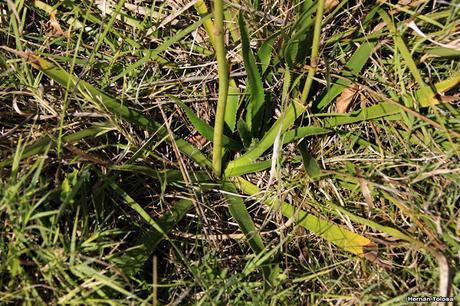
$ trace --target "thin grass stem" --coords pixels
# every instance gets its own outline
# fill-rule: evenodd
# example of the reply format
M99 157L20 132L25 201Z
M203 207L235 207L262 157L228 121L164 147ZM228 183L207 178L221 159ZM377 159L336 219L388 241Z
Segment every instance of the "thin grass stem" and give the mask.
M325 0L320 0L322 1L318 1L318 5L315 20L314 34L313 36L312 49L310 61L310 65L307 77L301 96L301 104L305 104L309 94L313 80L313 78L316 72L317 61L319 50L321 27L322 19L324 10L324 6Z
M212 164L214 172L216 176L221 176L222 170L222 143L224 124L225 111L228 92L228 69L225 51L224 40L224 9L222 0L214 0L214 18L215 16L214 30L215 48L218 67L219 90L214 129L214 135L213 139L214 143Z

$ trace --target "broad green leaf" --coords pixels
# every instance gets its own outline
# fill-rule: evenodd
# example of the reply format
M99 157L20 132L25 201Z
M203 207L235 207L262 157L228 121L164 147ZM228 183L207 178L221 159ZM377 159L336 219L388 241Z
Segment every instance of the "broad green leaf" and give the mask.
M259 58L261 69L261 74L263 75L266 71L270 63L272 55L273 49L273 45L275 41L279 34L280 33L277 33L271 36L262 44L257 53L258 58Z
M391 236L414 244L417 240L405 234L397 229L379 224L373 221L356 215L350 212L341 206L335 204L327 200L327 204L335 209L330 211L339 216L339 212L349 217L351 221L364 225L368 226L382 233L385 233Z
M304 167L306 172L310 178L315 179L316 179L321 176L321 169L318 164L316 160L314 158L308 151L305 141L302 141L298 146L300 152L302 157Z
M209 141L213 141L214 128L209 125L198 117L189 107L177 98L172 99L183 109L187 116L190 121L196 130ZM224 148L232 149L236 150L241 148L241 143L225 135L222 135L222 143Z
M264 109L263 109L265 98L263 84L261 76L257 67L255 57L250 47L249 37L242 14L239 14L239 24L241 36L242 52L245 69L247 73L247 86L250 96L247 112L246 122L254 137L256 137L262 125L262 121Z
M286 144L298 139L304 138L304 137L320 135L326 134L331 132L331 130L319 127L313 126L306 126L302 127L297 127L291 130L286 132L283 139L283 144Z
M240 227L243 232L247 237L250 245L253 250L257 253L263 252L265 249L262 239L257 231L244 203L240 196L238 196L237 191L235 187L232 183L228 181L224 181L221 185L222 189L227 192L223 194L227 200L229 204L229 210L232 216L238 223Z
M224 195L229 205L229 210L231 215L238 223L240 228L245 235L253 251L257 254L268 251L264 246L262 238L256 229L253 221L242 199L238 194L235 185L229 181L225 181L220 185L225 192ZM276 279L276 275L272 274L277 270L270 265L262 267L264 272L264 276L271 284Z
M259 156L260 156L268 149L272 146L281 127L281 133L284 133L292 124L305 110L305 106L298 102L294 101L288 105L287 110L276 121L272 126L269 131L267 131L263 138L249 151L241 156L237 159L230 162L227 167L225 171L225 175L232 172L234 168L254 163Z
M344 71L342 74L343 78L338 79L334 84L322 98L315 107L319 110L322 110L335 100L335 98L346 88L352 83L351 77L357 76L369 58L376 43L370 42L365 42L357 49L345 66Z
M377 118L384 117L396 114L400 112L400 108L396 105L387 102L383 102L373 106L364 108L364 109L353 112L345 116L336 116L325 119L322 121L322 125L326 128L329 128L341 125L343 125Z
M237 114L241 95L240 89L238 88L236 83L233 78L229 78L229 84L227 100L225 116L224 119L226 126L231 134L235 131Z
M301 3L298 7L300 9L299 14L300 14L295 23L291 32L286 35L286 40L282 47L282 50L287 66L292 67L297 64L305 64L306 58L309 53L311 45L310 41L313 36L309 32L314 23L313 14L315 12L316 6L312 1L308 0Z
M425 53L439 57L448 58L456 58L460 57L460 50L456 49L447 48L443 47L436 47L432 48L428 48L422 51Z
M434 86L436 90L436 92L441 94L453 88L459 84L460 82L460 72L456 72L453 76L447 79L437 83ZM429 98L431 98L429 100L425 100L421 99L422 94L423 96L423 91L419 88L415 93L415 97L419 98L420 104L422 107L426 107L437 104L439 103L439 99L437 99L435 93L430 94Z
M55 64L39 57L31 53L21 52L11 49L3 47L4 49L25 59L35 68L41 71L50 78L66 88L69 83L78 90L80 94L92 102L97 107L102 110L107 111L119 116L123 119L138 126L154 132L159 139L166 139L170 140L168 132L166 128L157 122L130 108L120 101L103 92L87 82L76 77L70 74L62 68ZM200 165L206 167L211 166L210 161L196 148L185 140L177 137L175 141L180 151L191 158Z
M286 217L292 219L298 224L304 227L313 233L334 244L338 247L359 256L365 256L369 248L376 246L371 240L361 235L352 232L343 227L336 224L328 220L320 218L312 214L299 209L285 202L280 202L276 196L263 199L263 204L270 206L279 211ZM251 195L257 196L260 192L259 188L255 185L239 177L237 179L237 187L245 193Z
M271 160L268 160L264 161L256 162L249 164L243 165L239 165L227 170L225 174L228 177L244 175L245 174L258 172L264 170L268 168L270 168L272 162Z
M252 139L250 131L244 120L240 119L239 118L237 126L238 128L238 132L245 148L249 148L251 144Z

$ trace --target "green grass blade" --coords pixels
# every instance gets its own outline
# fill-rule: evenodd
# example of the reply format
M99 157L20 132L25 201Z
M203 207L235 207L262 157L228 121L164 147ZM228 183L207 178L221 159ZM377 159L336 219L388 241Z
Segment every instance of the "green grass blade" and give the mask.
M411 54L406 45L403 39L400 35L389 15L383 10L379 10L379 14L385 23L393 37L395 45L396 45L404 60L404 62L407 66L413 77L420 87L419 103L422 105L430 105L432 97L434 97L434 94L430 87L424 82L415 62L414 61Z
M184 199L181 199L171 206L169 211L155 222L161 228L161 232L155 228L152 228L143 233L139 239L134 243L135 247L127 250L121 254L117 254L117 256L110 259L111 262L115 263L118 267L122 269L124 273L131 275L141 271L142 268L155 250L160 242L164 239L164 233L168 233L185 215L187 211L193 207L192 201Z
M109 287L114 290L124 295L126 299L133 299L139 302L141 299L134 294L135 293L130 292L123 288L123 285L119 284L116 280L104 275L103 274L84 263L77 265L70 268L75 272L83 274L82 277L85 281L90 278L95 279L103 285ZM59 302L63 303L66 301L61 299Z
M64 2L64 5L73 10L75 15L81 14L85 15L85 18L92 23L96 25L101 25L102 20L96 16L90 13L90 10L86 10L86 12L82 13L80 7L70 1ZM135 48L140 49L142 46L137 42L131 38L121 33L107 23L105 23L101 26L103 26L104 31L108 31L114 35L121 38ZM55 8L39 0L34 0L34 6L41 10L42 10L49 14L56 12ZM66 19L67 23L75 29L79 29L85 27L82 23L77 20L75 20L71 17ZM108 38L105 35L103 38L104 42L110 45L112 44Z
M376 43L370 42L365 42L356 50L350 59L347 63L344 69L345 70L342 75L344 78L338 79L325 95L318 103L315 107L319 110L322 110L332 103L337 96L346 88L352 83L351 77L358 75L371 55L374 47Z
M135 124L148 130L155 132L159 139L169 139L167 129L157 122L136 111L131 109L116 99L103 92L87 82L79 79L75 76L70 74L62 68L55 64L30 53L20 52L4 47L4 49L24 58L28 60L33 67L41 71L56 82L65 87L69 83L78 89L83 96L92 102L99 108L112 113L131 123ZM206 167L211 166L209 160L196 148L185 140L177 137L175 140L178 147L181 152L188 156L200 165Z
M305 110L305 106L296 101L290 103L287 109L278 120L274 123L270 129L258 143L249 151L237 159L230 162L227 167L225 171L226 175L233 172L233 168L240 167L254 163L259 156L263 154L266 150L272 146L275 140L279 130L281 129L281 133L284 133L292 124L303 112Z
M387 102L383 102L370 107L369 107L353 112L346 116L337 116L328 118L323 120L322 123L325 128L329 128L342 125L354 123L362 121L374 119L388 116L396 114L400 112L400 108L396 105Z
M238 165L229 169L227 169L225 173L227 177L239 176L245 174L258 172L266 169L270 168L272 162L271 160L267 160L265 161L260 161L245 165Z
M286 144L299 139L306 137L320 135L326 134L331 132L331 130L319 127L313 126L305 126L303 127L298 127L286 132L284 136L283 143L284 144Z
M149 52L143 57L138 61L125 68L124 68L123 72L112 78L111 77L111 82L114 82L119 79L136 70L140 67L145 64L149 61L157 59L161 53L165 51L172 45L178 42L186 36L193 32L195 30L204 22L210 18L210 15L203 17L186 28L178 31L176 34L170 37L159 46L155 49Z
M221 185L222 189L225 191L224 195L229 205L229 210L231 215L237 222L240 228L245 235L248 240L249 244L252 249L257 255L264 252L268 251L265 247L262 239L260 235L257 231L255 227L254 223L241 197L237 194L237 190L235 186L232 182L228 181L224 181ZM276 277L275 273L276 269L273 269L270 265L263 267L264 275L265 279L270 283L272 283Z
M453 88L459 84L460 84L460 72L458 71L457 71L449 78L445 80L439 82L435 84L435 87L438 92L445 92Z
M247 108L246 122L253 136L256 137L262 125L261 123L263 117L265 97L262 79L256 63L255 57L250 47L250 39L246 27L242 13L240 13L238 21L239 21L240 33L241 33L242 53L245 69L247 73L247 88L250 94L249 102Z
M251 247L256 254L262 253L265 249L262 239L258 233L243 201L238 195L234 184L228 181L224 181L221 185L222 190L227 191L224 195L229 204L229 210L232 216L238 223L242 232L245 234ZM145 221L154 226L154 232L148 235L149 237L164 238L162 233L167 233L162 226L164 217L158 222L154 222L142 208L123 190L113 182L109 182L111 186L119 195L123 197L128 204L136 210ZM152 177L156 179L165 178L169 181L173 181L180 184L180 172L175 170L167 171L158 171L147 167L131 165L115 166L110 169L117 170L135 172ZM183 203L177 202L172 216L167 216L167 220L177 220L177 218L172 218L176 215L181 215L180 212L186 213L183 211L193 204L188 200ZM197 182L201 183L210 181L209 175L204 172L195 176ZM267 277L274 272L269 270L264 272ZM210 185L202 187L205 189L214 187ZM138 254L137 249L132 251L132 254ZM157 242L153 244L149 241L149 245L156 246ZM163 232L158 229L158 227L163 228ZM135 263L130 261L130 265ZM136 258L143 255L139 254ZM142 238L143 241L148 238Z
M190 108L177 98L172 99L183 109L191 123L197 131L209 141L213 141L214 128L209 125L198 117ZM225 135L222 135L222 144L224 148L236 150L240 149L243 145L241 143Z
M265 199L263 203L279 210L286 218L291 218L298 224L304 227L315 234L332 243L338 247L359 256L364 256L367 252L367 248L374 245L372 241L361 235L352 232L330 221L321 218L296 208L288 203L281 202L276 197ZM238 183L237 187L245 193L249 195L256 195L260 193L259 187L241 178L237 178Z
M108 179L106 179L106 181L113 190L132 208L138 213L140 217L154 229L160 233L161 233L163 237L166 237L166 232L158 225L156 221L154 221L146 211L125 191L116 183L112 180Z
M269 66L272 57L273 49L274 49L273 45L276 39L279 35L279 33L276 33L267 39L261 46L257 53L257 57L259 58L261 68L261 72L262 76L265 73Z
M120 9L118 10L117 11L117 19L130 26L137 30L142 31L144 30L144 23L139 20L129 15L125 10ZM101 5L97 5L98 9L101 10L105 9L105 13L110 15L113 14L113 10L109 7L106 5L104 9Z
M11 160L11 175L12 177L16 177L23 154L24 150L24 148L22 144L22 137L19 137L17 145L15 152L13 156L10 160Z
M456 72L449 78L445 80L439 82L434 85L435 89L436 89L437 93L443 93L453 88L459 84L460 84L460 72ZM423 89L418 89L415 93L415 95L418 99L420 101L420 105L423 107L427 107L439 103L439 101L436 97L435 93L430 94L429 98L431 99L429 100L423 100L422 97L424 94L422 90Z
M227 102L224 120L226 125L226 129L228 129L228 132L232 133L235 131L237 114L241 95L240 90L237 85L234 79L230 77L229 84Z
M447 48L443 47L436 47L432 48L428 48L424 50L424 53L427 54L433 55L437 57L446 58L456 58L460 57L460 50L456 49Z
M339 212L349 217L351 221L364 225L368 226L380 232L385 233L393 237L412 243L419 243L415 239L394 228L388 226L384 226L373 221L356 215L350 212L344 208L329 201L326 203L333 208L335 208L331 211L339 216Z
M238 132L243 144L245 148L249 148L251 144L252 140L251 133L246 123L243 119L239 119L237 125Z
M151 238L154 240L147 241L145 247L155 248L162 239L170 240L167 235L168 231L184 216L186 212L192 205L192 201L188 200L179 201L179 205L174 207L175 211L168 214L161 219L163 223L158 223L154 220L151 217L133 198L116 183L110 179L106 179L105 181L131 208L135 210L144 221L152 227L153 231L148 235L147 239ZM129 270L134 269L138 266L130 267L128 261L128 266L124 266ZM153 251L152 249L147 251Z
M127 164L129 165L117 165L109 167L111 170L129 172L135 173L147 176L157 180L163 180L172 184L185 184L182 174L180 170L173 169L157 170L150 167L139 165ZM194 182L206 182L210 181L209 175L204 171L199 171L190 173L190 179Z
M109 130L105 124L100 125L96 125L79 131L69 135L64 136L61 140L65 143L73 143L85 138L93 137ZM49 146L55 146L56 144L54 140L47 136L43 138L24 148L23 153L19 156L20 160L27 158L34 155L44 153ZM12 163L14 159L10 158L4 160L0 162L0 168L4 167Z
M321 176L321 169L318 164L314 157L308 152L308 149L306 144L303 140L298 146L298 148L301 154L305 170L309 177L313 179L316 179Z

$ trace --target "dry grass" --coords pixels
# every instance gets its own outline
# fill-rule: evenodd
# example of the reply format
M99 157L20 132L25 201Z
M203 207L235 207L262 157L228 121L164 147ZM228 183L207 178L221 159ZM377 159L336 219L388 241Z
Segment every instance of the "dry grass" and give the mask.
M236 190L264 242L264 251L254 255L240 221L229 208L229 192L209 170L184 154L179 137L195 146L208 158L214 148L176 100L184 102L205 123L213 127L218 93L218 73L213 48L207 32L191 2L119 1L122 18L115 18L116 5L103 9L104 2L21 1L0 3L0 45L8 47L0 50L0 249L0 302L7 304L109 304L113 305L176 304L285 304L306 305L405 304L408 296L450 296L459 302L460 218L458 211L460 199L458 82L458 34L460 25L458 2L422 1L395 4L366 1L328 1L321 29L319 56L306 110L292 122L295 127L327 127L330 131L284 143L277 158L272 144L257 161L272 161L267 167L241 175L262 190L255 197ZM226 163L252 150L292 100L299 98L309 69L313 27L301 28L315 17L315 9L308 10L312 1L253 1L227 3L225 43L232 78L239 89L239 107L234 117L247 123L252 99L237 16L242 11L265 94L262 120L251 123L262 127L245 141L244 126L225 133L239 143L240 148L227 150ZM273 197L371 240L374 246L358 257L338 243L325 240L262 202ZM22 50L50 61L141 114L167 128L167 133L147 129L106 107L103 99L70 83L66 86L33 67L34 57L20 58ZM453 84L437 92L436 105L422 107L419 92L421 85L378 12L378 8L390 14L425 84L432 87L447 79ZM352 113L384 102L401 104L397 111L346 124L329 122L356 118ZM350 57L366 42L372 43L372 51L358 73L351 72ZM317 103L341 80L350 80L348 96L335 98L322 108ZM316 177L304 162L298 145L301 140L320 172ZM272 262L280 267L276 280L268 284L265 272ZM415 16L414 23L431 39L426 40L406 25ZM72 134L96 126L99 131L71 140ZM269 56L258 53L272 36ZM156 221L169 237L163 240ZM153 266L153 254L159 263Z

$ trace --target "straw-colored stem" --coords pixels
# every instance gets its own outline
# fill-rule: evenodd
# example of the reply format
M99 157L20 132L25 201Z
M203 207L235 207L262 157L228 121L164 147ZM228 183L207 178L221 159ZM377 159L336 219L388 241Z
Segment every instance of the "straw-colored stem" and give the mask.
M315 20L314 33L313 37L311 57L310 62L310 66L308 72L307 78L302 92L301 99L301 103L305 104L308 97L316 70L318 54L320 41L321 27L324 9L324 5L325 1L323 0L318 1L318 5Z
M223 0L214 0L214 16L215 20L214 27L215 48L218 67L219 90L214 129L214 135L213 139L214 143L213 152L213 159L212 163L214 172L216 176L221 176L222 170L222 140L224 125L224 121L227 97L228 93L228 68L226 58L224 42L224 15Z
M203 24L208 34L209 39L213 48L215 49L215 48L214 25L211 19L205 19L207 20L203 22ZM199 14L201 18L203 18L208 15L208 10L206 5L203 0L198 0L194 5L196 10Z

